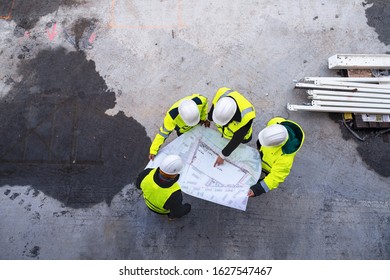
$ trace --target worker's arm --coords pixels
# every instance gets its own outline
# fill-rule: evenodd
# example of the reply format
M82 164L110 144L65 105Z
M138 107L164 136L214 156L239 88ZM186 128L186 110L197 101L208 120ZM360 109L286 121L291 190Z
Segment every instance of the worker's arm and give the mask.
M179 218L189 213L191 209L191 205L187 203L183 204L182 205L183 198L181 190L177 190L179 191L174 192L166 202L164 206L165 209L170 210L170 212L167 216L172 219L176 218Z
M200 120L203 121L207 120L207 115L208 105L207 98L203 96L200 95L199 98L201 100L202 104L202 108L200 112Z
M258 182L250 187L250 192L249 190L248 196L253 197L258 196L266 192L262 186L261 183L261 181L258 181Z
M276 189L279 185L281 183L285 180L290 173L293 163L294 155L283 155L274 163L270 172L265 178L249 188L253 191L255 197L264 193L268 192L271 190Z
M210 122L208 119L208 102L206 97L200 95L199 98L201 100L202 104L200 112L200 124L205 126L206 127L210 127Z
M226 157L227 157L238 147L240 143L242 143L245 137L252 125L253 120L250 120L247 124L234 133L234 134L232 138L222 151L222 155Z
M136 187L139 189L141 189L140 184L141 186L141 183L146 176L153 170L152 168L148 168L144 170L138 175L138 176L136 180Z
M278 187L280 183L284 182L285 178L289 175L292 167L295 155L296 154L285 154L279 158L273 163L272 168L270 172L261 182L261 184L265 191L267 192L274 189Z
M212 105L208 114L207 118L209 121L213 121L212 114L213 116L214 105Z
M175 126L174 120L171 117L168 113L167 114L164 119L163 125L160 127L159 132L155 137L151 145L149 154L152 155L156 155L158 152L161 146L169 136L172 131L174 130Z
M262 146L259 141L258 139L256 142L257 149L259 150L259 153Z

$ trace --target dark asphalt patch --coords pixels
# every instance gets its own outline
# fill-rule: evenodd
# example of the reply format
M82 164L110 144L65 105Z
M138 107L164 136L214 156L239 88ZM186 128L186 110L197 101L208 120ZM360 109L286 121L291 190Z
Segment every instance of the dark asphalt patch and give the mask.
M15 0L12 10L11 15L12 20L14 20L18 27L26 30L30 30L34 27L41 17L54 12L57 11L60 6L68 6L77 5L84 1L74 0Z
M110 203L113 197L126 185L134 182L137 175L147 164L149 147L151 142L146 133L145 128L134 119L127 117L122 113L112 116L105 115L105 110L115 107L115 93L108 90L104 80L96 71L94 62L87 60L83 52L67 52L62 47L54 50L43 50L34 59L22 61L18 69L19 74L23 76L22 82L14 84L10 92L0 103L0 180L0 185L29 185L62 202L67 206L76 208L87 207L103 201Z
M344 125L341 120L342 118L341 114L328 114L332 119L340 124L343 139L348 140L353 139L358 145L357 150L363 161L374 171L380 175L386 177L390 177L390 143L384 140L385 135L377 135L379 131L367 129L353 130L363 141L360 140L349 131Z
M372 4L372 6L366 9L366 14L367 22L369 26L373 27L378 35L378 39L384 44L389 45L390 43L390 2L387 0L367 0L363 2L363 6L367 5Z

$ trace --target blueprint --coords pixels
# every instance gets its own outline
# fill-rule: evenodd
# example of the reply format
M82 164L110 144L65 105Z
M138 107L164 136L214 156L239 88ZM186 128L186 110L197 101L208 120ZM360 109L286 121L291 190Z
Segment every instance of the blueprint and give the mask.
M242 144L226 159L223 165L214 167L215 161L218 155L228 142L228 140L221 137L219 132L210 128L206 128L201 126L197 126L174 140L160 150L154 161L150 161L146 168L153 168L158 167L165 156L169 154L177 154L184 160L185 166L180 174L179 183L183 192L192 196L226 206L245 211L248 199L247 194L250 186L257 182L261 172L261 159L258 151L248 145Z

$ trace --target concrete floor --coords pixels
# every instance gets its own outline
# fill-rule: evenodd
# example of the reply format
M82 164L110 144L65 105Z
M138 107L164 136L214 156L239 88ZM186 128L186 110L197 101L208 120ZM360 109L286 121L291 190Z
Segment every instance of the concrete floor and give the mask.
M336 53L385 53L389 51L390 37L388 26L390 6L386 0L315 1L311 0L284 1L244 0L231 1L103 0L88 0L24 1L0 0L0 18L0 120L0 259L390 259L390 144L377 137L361 143L353 139L334 117L326 113L286 112L286 103L300 104L307 101L304 91L294 89L293 80L309 76L335 76L336 72L327 70L327 58ZM297 156L291 174L279 189L249 201L247 212L239 211L187 196L184 200L192 204L192 212L180 220L170 221L147 210L140 193L134 186L135 177L146 165L150 143L162 122L165 112L174 101L192 93L200 93L212 99L218 87L231 87L244 94L256 106L257 116L254 122L255 136L271 117L278 115L297 121L306 131L306 141ZM255 147L255 138L248 145Z

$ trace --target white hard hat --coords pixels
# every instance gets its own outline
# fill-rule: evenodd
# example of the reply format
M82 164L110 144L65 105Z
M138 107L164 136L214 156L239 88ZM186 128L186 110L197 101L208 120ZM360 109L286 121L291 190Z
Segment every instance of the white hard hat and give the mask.
M178 108L179 112L180 115L184 122L189 126L194 126L199 123L200 119L200 115L198 107L194 101L189 99L185 99L180 103Z
M258 134L258 138L261 145L264 146L277 146L281 145L287 141L288 137L288 132L286 128L282 125L278 124L274 124L269 126L265 128Z
M177 155L167 155L163 160L160 166L160 170L169 175L173 175L177 174L181 171L184 166L184 163L182 159Z
M219 99L214 108L212 117L214 122L217 124L222 126L227 124L232 118L237 110L237 105L233 98L227 97L221 97L223 98Z

